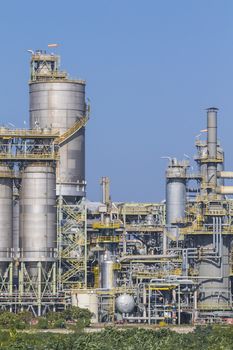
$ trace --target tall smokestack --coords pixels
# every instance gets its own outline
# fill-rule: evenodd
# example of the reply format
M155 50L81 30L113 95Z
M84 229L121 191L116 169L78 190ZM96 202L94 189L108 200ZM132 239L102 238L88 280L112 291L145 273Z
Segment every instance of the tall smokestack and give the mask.
M217 184L217 161L216 163L217 155L217 113L218 109L213 107L207 109L207 131L208 129L207 141L208 160L209 160L207 167L208 181L209 188L209 192L215 192Z

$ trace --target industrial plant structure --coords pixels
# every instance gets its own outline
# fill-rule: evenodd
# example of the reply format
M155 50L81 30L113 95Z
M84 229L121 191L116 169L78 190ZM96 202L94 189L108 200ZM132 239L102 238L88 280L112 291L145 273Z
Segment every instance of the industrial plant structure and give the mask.
M103 195L101 202L91 202L86 199L85 160L85 127L89 118L90 108L85 99L85 81L70 78L59 66L59 55L36 50L31 57L31 75L29 85L30 115L30 129L20 129L0 128L0 308L12 311L31 310L34 315L42 315L49 311L58 311L73 305L88 308L93 313L92 322L119 322L156 324L162 321L172 324L207 322L226 322L233 317L232 302L233 251L232 246L233 224L233 201L227 196L233 194L233 186L224 186L224 179L233 179L233 172L224 170L224 154L217 137L217 108L207 108L207 140L196 139L196 171L190 171L189 161L170 158L166 173L166 201L159 203L116 203L111 200L109 178L104 176L101 181Z

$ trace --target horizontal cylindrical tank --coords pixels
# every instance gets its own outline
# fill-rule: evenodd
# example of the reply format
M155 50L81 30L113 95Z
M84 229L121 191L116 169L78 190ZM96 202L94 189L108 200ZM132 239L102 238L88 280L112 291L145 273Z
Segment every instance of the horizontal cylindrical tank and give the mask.
M0 268L3 273L7 265L7 261L11 260L12 239L13 233L13 224L12 226L13 220L13 183L12 179L8 178L0 177ZM0 172L3 173L9 172L9 167L2 165L0 167Z
M90 290L79 290L77 291L73 291L72 294L72 298L71 303L72 301L72 306L77 306L81 308L85 308L89 310L92 314L91 321L93 323L97 323L98 321L98 296L94 291Z
M132 313L135 307L135 302L133 296L128 294L122 294L116 298L116 310L120 312L121 313Z
M29 84L30 96L30 126L32 129L37 127L44 128L53 128L58 130L62 134L74 125L80 117L84 116L85 112L85 82L79 80L75 81L66 79L56 81L51 79L44 82L32 82ZM57 193L66 196L83 196L85 192L85 128L82 128L65 143L61 147L59 153L60 159L57 165L57 182L58 188Z
M25 167L22 176L22 181L20 195L20 239L21 257L26 261L48 261L54 258L54 249L56 246L56 191L55 168L49 164L39 164L35 163Z

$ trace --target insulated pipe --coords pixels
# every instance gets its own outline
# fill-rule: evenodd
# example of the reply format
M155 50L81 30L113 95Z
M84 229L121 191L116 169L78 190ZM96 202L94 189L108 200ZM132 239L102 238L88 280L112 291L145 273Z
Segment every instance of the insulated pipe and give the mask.
M233 194L233 186L220 186L218 187L217 187L216 191L218 194L231 195Z
M215 189L217 185L217 165L216 161L217 157L217 113L218 109L216 108L208 108L207 111L207 128L208 132L207 137L207 147L208 157L209 161L207 166L208 182L212 187L212 191L213 193L213 188ZM210 161L213 160L213 162Z
M219 171L217 174L218 177L225 179L233 179L233 171Z
M157 259L172 258L177 258L178 256L174 254L172 255L166 255L160 254L162 255L129 255L123 256L119 258L119 262L121 262L127 260L153 260Z

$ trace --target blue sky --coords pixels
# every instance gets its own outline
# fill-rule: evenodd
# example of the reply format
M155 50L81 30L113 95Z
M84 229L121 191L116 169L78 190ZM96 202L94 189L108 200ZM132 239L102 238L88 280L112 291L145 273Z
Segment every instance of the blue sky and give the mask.
M28 98L29 56L26 49L46 49L47 43L56 42L62 44L58 51L62 58L62 66L74 77L80 77L87 80L87 96L91 99L92 113L87 129L86 162L88 189L88 198L97 201L100 197L99 177L110 176L112 198L117 201L159 201L164 199L165 174L166 162L161 156L173 156L183 158L184 153L192 156L194 152L193 144L195 136L206 126L205 109L209 106L219 107L219 135L226 154L226 169L233 169L232 139L233 111L233 0L85 0L50 1L8 0L1 3L0 24L1 55L0 60L1 74L0 95L1 105L0 116L2 124L10 122L22 127L24 120L28 120Z

